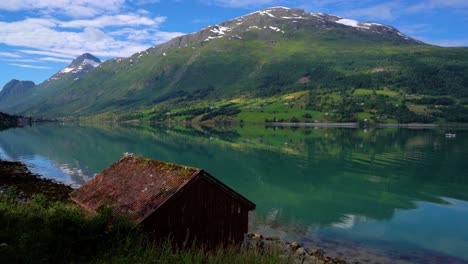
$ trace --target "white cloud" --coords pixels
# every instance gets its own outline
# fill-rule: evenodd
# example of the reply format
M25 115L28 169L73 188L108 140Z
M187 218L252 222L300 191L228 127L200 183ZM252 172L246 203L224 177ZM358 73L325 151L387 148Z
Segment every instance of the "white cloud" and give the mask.
M57 57L64 58L69 58L71 59L75 57L76 57L73 52L73 54L67 54L60 52L43 51L37 50L18 50L18 52L31 55L40 55Z
M445 47L467 47L468 45L468 39L454 40L456 39L442 39L434 40L426 39L425 42L433 45Z
M156 44L162 43L183 34L179 32L164 32L158 30L158 26L165 21L166 17L160 17L150 18L146 16L134 14L123 14L111 16L102 16L92 19L84 19L67 21L63 21L55 19L30 18L19 21L9 22L0 22L0 43L12 46L26 47L20 51L22 53L62 58L73 58L85 52L89 52L97 55L109 57L121 56L129 56L136 52L146 49ZM124 30L121 26L125 26Z
M153 39L152 40L154 44L160 44L166 42L171 39L175 38L184 34L185 33L175 32L170 32L158 31L153 35Z
M15 62L15 63L22 62L22 63L25 62L32 63L30 62L37 63L37 59L2 59L2 61Z
M153 4L158 3L161 1L159 0L132 0L130 1L138 5Z
M431 25L429 24L412 24L408 25L403 25L398 27L399 30L407 35L418 34L429 31L431 29Z
M250 7L266 5L271 5L283 2L285 1L275 0L258 0L254 1L250 0L202 0L203 3L208 4L218 5L220 6L237 8L240 7Z
M346 10L346 11L368 7L375 3L375 0L362 0L358 1L354 0L320 0L308 1L304 0L298 7L307 10L311 12L316 12L320 11L327 12L333 10L334 12L342 10Z
M15 58L21 58L21 56L15 53L9 52L0 52L0 57Z
M153 19L146 17L134 14L128 14L126 15L115 15L111 16L107 15L98 17L99 18L84 20L74 20L60 23L59 27L72 28L95 27L97 28L126 26L158 26L166 20L166 17L157 17Z
M394 8L395 10L396 4L394 3L385 3L387 4L383 4L364 8L354 9L343 13L347 16L363 18L369 19L386 20L391 20L395 19Z
M17 11L27 10L40 11L51 14L59 12L73 17L91 17L104 12L117 11L124 7L125 0L2 0L0 3L0 10Z
M43 66L37 66L35 65L23 64L12 63L8 65L10 65L24 68L41 69L52 69L51 67Z
M428 11L439 8L453 8L457 9L462 8L468 8L468 1L466 0L429 0L416 4L412 5L407 8L406 9L407 12L414 13Z
M101 13L103 11L94 8L83 6L70 6L63 8L62 13L64 13L71 17L77 18L86 17L93 17ZM48 9L47 9L42 13L49 14L53 12Z
M52 57L42 57L44 58L40 58L39 60L44 61L56 62L63 63L70 63L71 61L72 60L63 59Z

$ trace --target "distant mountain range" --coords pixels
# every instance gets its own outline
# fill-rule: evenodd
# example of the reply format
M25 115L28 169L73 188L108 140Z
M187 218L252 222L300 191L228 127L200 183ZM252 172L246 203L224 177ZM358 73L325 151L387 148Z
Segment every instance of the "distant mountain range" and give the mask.
M357 21L320 13L308 13L302 10L277 7L262 10L215 25L207 27L195 33L178 37L168 42L138 53L128 58L117 58L102 62L91 54L84 54L73 61L70 65L39 85L13 80L0 92L0 111L46 117L60 118L133 119L160 120L168 119L197 121L230 120L259 122L272 121L346 121L407 122L464 121L468 99L468 48L445 48L428 45L412 38L387 25Z

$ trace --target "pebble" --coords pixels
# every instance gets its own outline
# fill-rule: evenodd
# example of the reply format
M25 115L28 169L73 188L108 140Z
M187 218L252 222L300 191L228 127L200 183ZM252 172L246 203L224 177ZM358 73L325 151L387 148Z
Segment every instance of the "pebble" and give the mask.
M289 244L288 247L294 251L295 251L301 247L299 243L295 242L293 242Z
M295 251L296 256L297 255L303 257L307 255L307 252L305 248L303 247L301 247L299 248Z

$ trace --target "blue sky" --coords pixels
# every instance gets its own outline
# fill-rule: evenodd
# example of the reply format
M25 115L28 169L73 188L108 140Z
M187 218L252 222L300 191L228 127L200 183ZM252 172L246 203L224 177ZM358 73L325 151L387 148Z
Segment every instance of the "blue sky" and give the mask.
M468 0L297 0L259 0L255 1L241 0L61 0L0 0L0 88L11 79L30 80L40 83L70 63L72 59L88 51L104 60L115 57L125 57L185 33L195 32L204 27L271 6L284 6L304 9L309 12L322 12L363 21L371 21L390 25L400 29L403 33L431 44L443 46L468 46Z

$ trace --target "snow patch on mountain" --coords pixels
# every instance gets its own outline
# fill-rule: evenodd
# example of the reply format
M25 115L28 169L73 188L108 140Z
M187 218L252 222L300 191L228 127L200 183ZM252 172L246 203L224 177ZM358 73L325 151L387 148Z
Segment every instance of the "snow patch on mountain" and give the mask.
M251 30L254 29L258 30L262 30L263 29L257 26L251 26L247 29Z
M84 59L83 63L81 64L88 64L94 67L100 66L99 65L100 63L96 61L89 59Z
M277 32L280 32L284 34L285 32L280 29L280 28L272 26L269 26L269 28Z
M359 22L355 20L342 18L343 19L341 19L335 22L341 24L348 26L355 27L362 27L358 25L359 23Z
M269 28L275 31L281 31L279 28L271 26L269 26Z
M282 6L278 6L274 7L271 7L266 10L270 10L271 12L271 9L281 9L290 10L290 8Z
M267 11L258 11L259 14L264 15L268 15L269 17L276 18L276 17Z
M212 32L220 35L224 35L227 32L231 31L232 29L227 27L216 25L211 29L209 30Z
M68 68L68 67L63 69L59 72L62 73L68 73L76 69L74 68Z
M280 18L285 19L307 19L307 18L300 16L286 17L285 18L284 16Z
M221 38L234 39L234 35L244 32L256 30L270 30L277 32L286 33L282 30L288 29L292 26L293 30L298 28L294 24L300 24L306 27L313 26L317 27L338 28L342 25L375 34L384 35L394 35L402 38L406 40L413 40L404 34L399 33L399 31L392 27L377 23L369 22L362 22L352 19L344 18L339 16L321 13L311 13L298 9L291 9L286 7L278 6L256 11L246 15L232 19L223 23L206 27L202 30L205 34L201 35L200 41L208 41Z
M100 65L100 63L96 61L89 59L84 59L82 63L77 67L67 67L61 70L59 73L63 74L70 73L76 73L82 71L86 65L92 66L92 68L94 68Z
M397 32L398 35L406 39L407 40L408 40L411 38L409 37L408 36L401 33L402 32Z
M222 36L218 36L212 37L214 36L209 36L203 41L208 41L212 39L216 39L224 37Z

